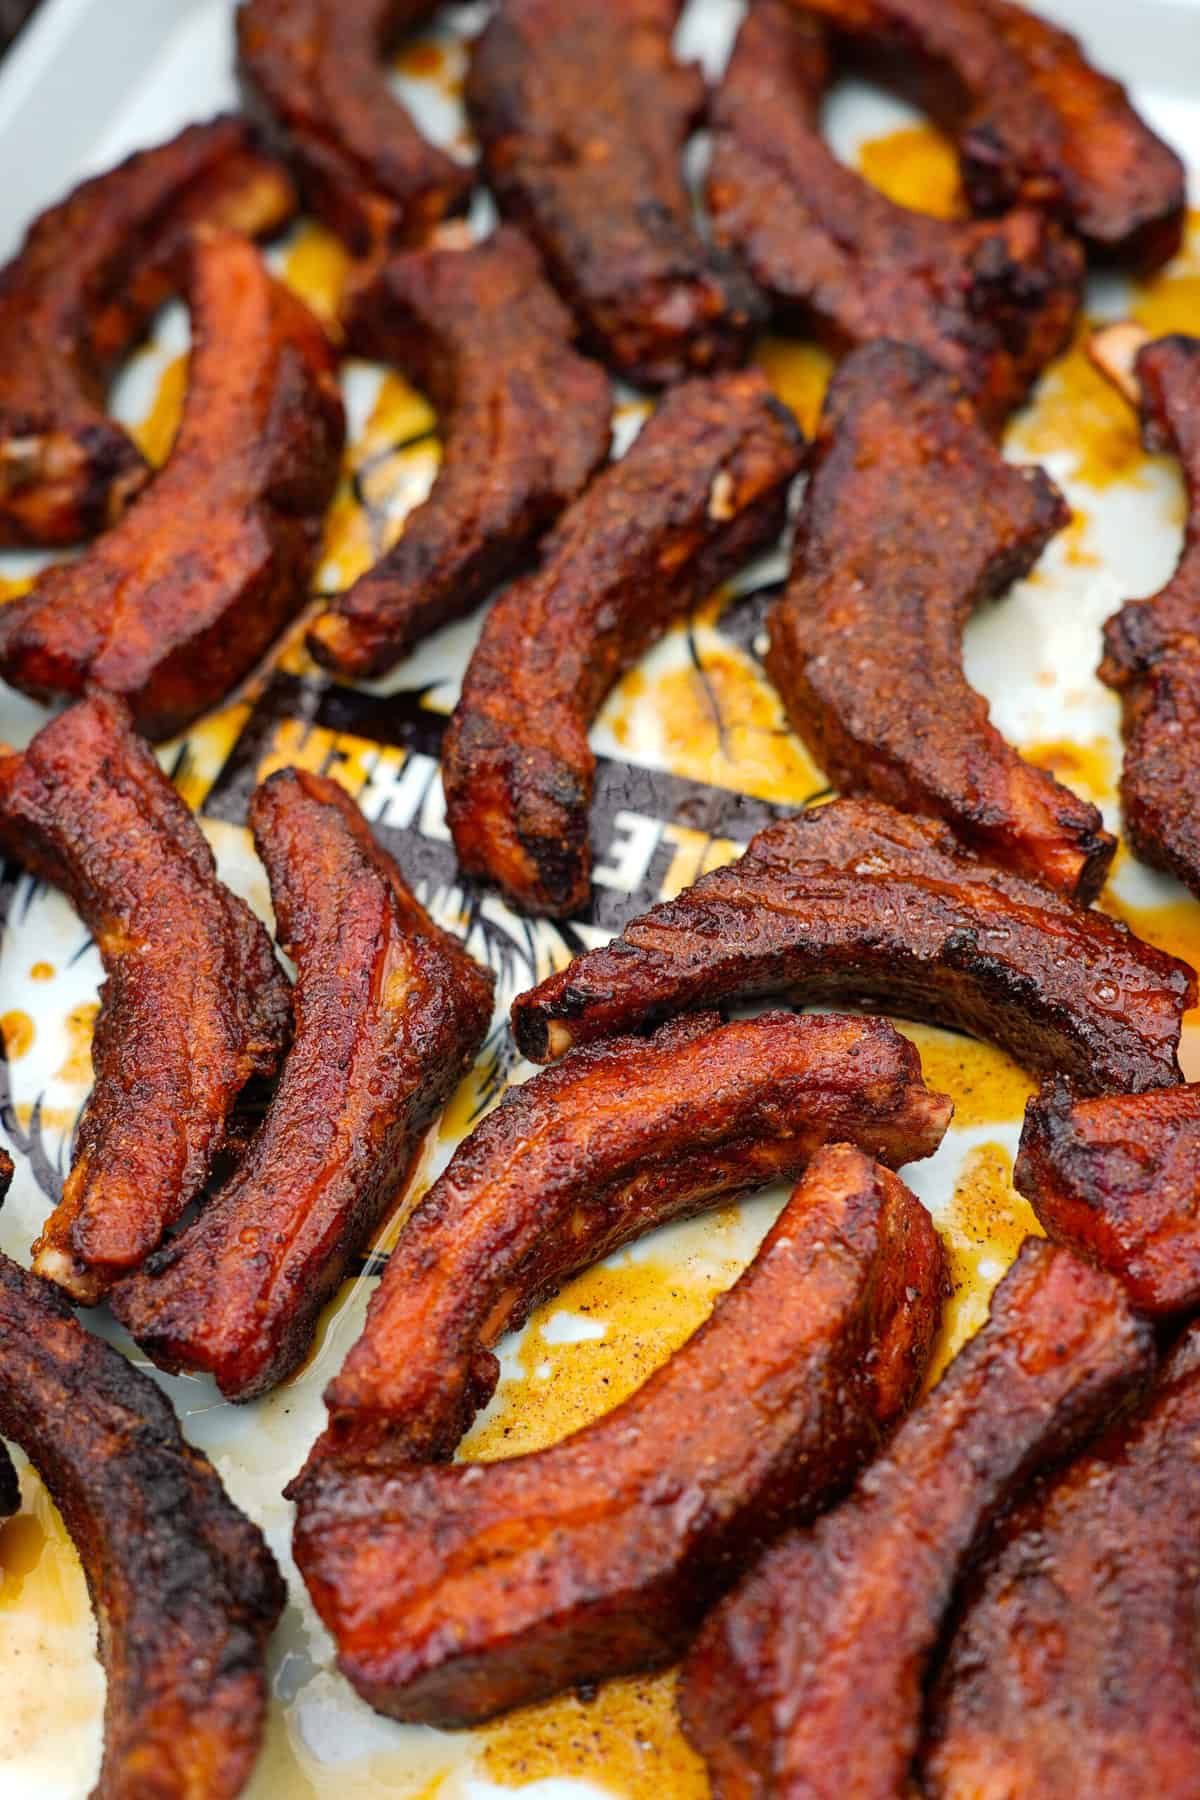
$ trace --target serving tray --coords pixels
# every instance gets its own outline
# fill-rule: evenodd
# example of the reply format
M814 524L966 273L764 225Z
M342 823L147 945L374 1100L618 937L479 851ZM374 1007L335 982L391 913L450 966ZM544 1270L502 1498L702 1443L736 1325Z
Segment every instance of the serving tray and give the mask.
M161 756L203 822L226 879L269 917L267 889L241 821L257 780L292 761L344 781L434 913L498 971L498 1020L476 1067L431 1138L408 1200L418 1196L504 1085L527 1075L502 1024L511 996L737 851L759 825L820 795L825 781L786 726L759 663L765 593L785 568L779 553L761 561L656 648L613 694L596 728L595 886L589 911L566 924L532 923L459 884L442 808L437 749L479 622L444 630L384 682L352 689L318 676L294 633L270 672ZM465 1735L399 1727L374 1715L334 1671L331 1646L289 1561L290 1508L279 1495L322 1422L321 1390L357 1332L394 1223L327 1311L314 1357L294 1381L249 1408L227 1406L207 1379L161 1377L192 1439L213 1457L234 1498L261 1524L290 1579L290 1604L272 1651L273 1708L252 1799L494 1796L527 1785L543 1800L606 1792L636 1800L705 1794L706 1781L674 1724L670 1675L608 1684ZM1007 435L1014 459L1041 459L1070 496L1076 516L1029 579L970 625L966 668L1006 736L1101 807L1114 827L1120 752L1116 699L1096 682L1100 625L1124 597L1149 593L1168 575L1179 549L1183 494L1171 462L1141 453L1131 410L1090 371L1078 347L1056 364ZM48 0L0 72L0 256L10 254L31 214L85 175L234 101L230 0ZM686 1337L749 1257L783 1197L776 1191L649 1238L572 1283L502 1346L502 1383L463 1453L496 1457L546 1443L613 1404ZM63 900L10 870L0 884L0 1129L18 1173L0 1224L0 1247L24 1261L69 1160L71 1133L91 1077L88 1048L101 974L98 955ZM98 1768L103 1687L82 1573L43 1489L26 1466L22 1515L0 1528L0 1794L28 1800L80 1800ZM940 1362L980 1323L990 1292L1034 1220L1011 1186L1012 1159L1030 1083L1003 1055L948 1032L904 1026L920 1045L930 1083L954 1095L957 1118L939 1155L905 1173L947 1237L956 1281ZM431 482L438 454L432 414L399 374L354 363L345 371L352 435L317 586L339 588L380 552ZM1192 0L1048 0L1042 10L1082 33L1098 61L1129 81L1150 120L1200 167L1200 33ZM828 126L836 147L904 201L936 209L953 193L953 158L932 132L893 99L850 83L832 97ZM172 306L120 378L114 404L156 459L167 453L183 387L187 316ZM397 78L431 134L468 152L457 98L467 37L488 9L459 5L400 59ZM1150 939L1200 965L1200 905L1122 853L1102 903ZM1181 259L1146 288L1097 279L1088 294L1093 317L1136 312L1152 329L1200 329L1200 215ZM319 310L333 306L343 259L329 238L302 222L272 259ZM810 424L828 364L814 347L771 337L759 353L779 390ZM680 44L718 71L741 12L737 0L690 0ZM45 715L22 698L0 689L0 738L21 745ZM28 581L39 559L0 555L0 598ZM630 437L646 407L630 392L617 405L619 442ZM1200 1014L1184 1028L1183 1067L1200 1079ZM88 1323L131 1348L103 1312Z

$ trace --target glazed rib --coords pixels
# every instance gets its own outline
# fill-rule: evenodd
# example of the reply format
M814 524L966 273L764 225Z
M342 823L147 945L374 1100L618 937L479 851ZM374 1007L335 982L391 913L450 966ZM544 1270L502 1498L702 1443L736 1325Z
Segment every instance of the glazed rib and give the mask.
M1200 1087L1188 1085L1140 1094L1078 1100L1063 1079L1052 1079L1028 1105L1015 1178L1048 1234L1124 1281L1140 1311L1163 1316L1200 1306Z
M695 226L681 168L683 145L705 109L705 85L698 68L678 64L670 47L682 0L505 0L474 45L466 92L468 111L482 149L484 173L503 213L524 229L536 245L551 279L576 315L588 348L633 382L653 387L742 361L762 314L754 287L725 255L704 243Z
M1049 889L999 869L961 847L945 827L870 801L846 800L815 808L758 834L740 861L709 874L679 896L635 920L610 944L587 953L514 1002L511 1021L519 1048L534 1061L547 1061L570 1047L653 1022L683 1009L767 993L785 993L803 1002L860 999L995 1041L1027 1069L1069 1073L1086 1092L1171 1086L1181 1079L1176 1056L1183 1012L1195 1001L1195 977L1187 965L1143 943L1110 918L1075 908Z
M49 722L23 754L0 757L0 850L65 890L96 940L106 973L92 1047L95 1082L76 1131L71 1172L35 1251L35 1269L83 1303L95 1302L115 1280L138 1266L202 1189L216 1155L227 1143L231 1110L248 1080L275 1072L288 1027L288 989L265 931L246 906L218 881L211 853L189 810L132 728L123 703L98 693Z
M963 178L973 210L991 213L1024 201L1059 213L1096 251L1151 269L1171 258L1180 244L1186 204L1186 174L1178 156L1141 120L1122 85L1092 67L1073 36L1008 0L800 0L806 10L821 16L892 85L901 85L959 139Z
M776 1013L722 1027L712 1014L673 1022L648 1039L621 1039L581 1052L508 1093L462 1145L407 1225L370 1305L365 1331L326 1394L331 1424L318 1453L338 1450L361 1456L383 1446L389 1461L447 1458L498 1380L492 1345L562 1281L652 1227L800 1172L822 1144L847 1140L892 1167L934 1152L949 1120L950 1102L925 1090L916 1052L885 1023Z
M820 114L832 71L827 35L818 21L782 0L756 0L743 25L713 110L714 146L706 187L716 240L740 258L788 324L814 329L840 354L884 336L916 346L959 379L986 421L997 427L1024 396L1038 372L1063 346L1080 301L1084 261L1079 246L1038 210L1024 208L996 221L946 222L897 205L834 156L820 132Z
M829 1504L916 1395L937 1331L945 1282L943 1249L926 1212L897 1178L848 1145L821 1149L750 1267L688 1344L615 1410L549 1449L505 1461L356 1472L331 1461L318 1466L305 1494L296 1541L296 1559L339 1649L339 1667L369 1704L395 1718L461 1727L577 1684L668 1663L683 1649L710 1603L779 1531Z
M987 702L965 681L961 635L973 611L1029 571L1049 538L1070 516L1059 492L1041 469L1010 466L984 435L963 392L918 350L884 340L857 351L840 368L827 395L796 535L789 584L769 616L768 672L783 697L792 724L839 792L869 792L903 809L943 817L971 848L1084 902L1099 892L1116 848L1098 810L1022 759L990 722Z
M1111 1432L1094 1452L1076 1462L1016 1514L975 1582L933 1695L921 1790L935 1800L1000 1800L1029 1795L1041 1800L1125 1800L1140 1794L1183 1800L1200 1791L1200 1705L1194 1653L1200 1624L1194 1547L1200 1525L1200 1336L1193 1326L1166 1362L1145 1412Z
M1029 1240L994 1295L989 1320L863 1478L853 1496L809 1530L783 1539L709 1619L686 1663L679 1698L685 1732L706 1761L717 1800L770 1794L774 1800L893 1800L904 1793L920 1730L923 1677L965 1563L989 1522L1039 1467L1068 1453L1150 1369L1153 1353L1149 1330L1133 1316L1118 1283L1041 1240Z
M1100 678L1121 696L1125 742L1121 795L1126 828L1138 857L1168 872L1200 894L1200 812L1195 803L1192 746L1200 720L1200 338L1175 335L1152 342L1131 327L1117 327L1097 340L1101 362L1118 381L1124 371L1108 365L1105 347L1116 339L1122 351L1136 350L1130 373L1140 401L1144 441L1148 450L1172 452L1179 458L1188 493L1188 520L1183 551L1171 581L1150 599L1128 601L1106 624Z
M503 226L490 239L466 251L422 250L395 255L355 296L346 321L348 343L360 354L395 364L432 399L441 416L442 460L431 494L406 520L397 544L316 620L308 636L316 660L344 675L378 674L390 668L436 628L469 612L528 560L538 540L606 458L610 439L611 395L604 372L572 350L573 323L542 277L536 256L518 231Z
M178 437L165 468L117 526L72 562L54 566L0 613L0 676L40 700L78 695L92 684L125 697L140 731L154 738L170 737L225 697L250 670L305 602L326 506L336 483L344 422L332 351L317 322L299 300L270 276L257 251L245 239L223 234L196 243L189 286L194 339L187 399Z
M587 730L613 684L671 624L779 533L783 525L788 487L800 463L800 442L794 425L756 370L682 385L665 398L624 458L602 473L565 514L546 542L540 569L508 589L489 613L442 749L448 819L462 869L494 882L523 910L566 916L586 903L590 889L589 816L595 765Z
M183 1440L172 1408L157 1386L112 1348L77 1325L63 1297L4 1257L0 1257L0 1433L20 1444L42 1476L80 1554L98 1621L99 1652L107 1674L103 1764L91 1800L233 1800L249 1781L262 1737L267 1700L263 1653L283 1607L286 1590L262 1534L232 1504L208 1460Z
M492 1015L492 980L455 941L436 927L409 891L396 864L377 844L353 801L330 779L295 769L277 772L257 792L249 810L256 846L268 872L280 941L298 969L293 995L295 1036L263 1126L228 1184L186 1231L165 1246L113 1295L113 1309L143 1347L165 1368L209 1371L227 1397L245 1401L269 1389L298 1367L311 1345L319 1314L400 1193L424 1133L474 1059Z
M439 219L465 205L475 174L424 138L390 88L384 59L402 34L434 13L437 0L244 0L237 12L238 70L251 107L267 123L295 171L306 204L360 256L391 242L419 240Z
M111 525L153 473L132 438L105 410L106 389L118 365L158 308L183 282L188 244L196 228L233 228L255 237L284 224L295 202L284 170L260 152L243 122L226 118L195 126L82 185L35 220L17 254L0 273L0 544L67 545Z

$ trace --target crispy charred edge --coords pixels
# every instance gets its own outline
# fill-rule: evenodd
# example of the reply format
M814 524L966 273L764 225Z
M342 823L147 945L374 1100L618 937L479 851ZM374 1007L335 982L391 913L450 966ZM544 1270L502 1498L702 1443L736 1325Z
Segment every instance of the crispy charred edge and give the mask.
M992 1522L1041 1467L1072 1452L1149 1373L1154 1358L1150 1330L1133 1315L1118 1283L1043 1240L1028 1240L993 1298L988 1322L957 1356L933 1393L905 1422L849 1500L810 1529L783 1539L709 1618L685 1665L678 1699L685 1733L706 1762L717 1800L764 1794L834 1800L852 1791L861 1800L885 1800L904 1791L920 1728L922 1683L961 1573Z
M335 782L306 771L287 768L271 776L255 795L249 812L257 849L267 867L280 938L298 970L293 996L296 1030L276 1095L242 1165L195 1222L112 1296L113 1310L161 1367L211 1372L225 1396L243 1402L265 1392L296 1370L311 1346L320 1312L403 1188L425 1132L473 1061L491 1020L493 980L455 940L437 928L408 889L395 862L378 846L356 805ZM397 1008L393 988L404 983L403 1005Z
M919 1388L939 1324L945 1281L944 1253L928 1215L898 1179L844 1144L820 1151L753 1262L694 1337L617 1409L549 1449L491 1465L455 1464L364 1472L324 1463L307 1489L296 1535L297 1562L339 1647L339 1666L369 1703L394 1718L463 1727L579 1683L664 1664L679 1655L711 1602L785 1526L811 1516L840 1491ZM687 1520L677 1517L669 1499L687 1494ZM726 1397L726 1374L735 1366L739 1379ZM381 1554L391 1574L378 1581Z
M35 220L17 254L0 273L0 544L62 545L90 536L113 523L153 473L132 438L104 409L106 386L118 363L160 306L182 283L187 242L196 228L235 228L251 236L270 234L293 212L295 195L282 167L261 152L243 121L225 117L189 128L162 146L136 153L111 171L86 182Z
M184 1441L170 1406L155 1384L74 1321L62 1296L0 1256L0 1432L17 1442L32 1460L60 1510L82 1560L99 1623L99 1649L108 1677L104 1760L93 1800L122 1800L130 1794L236 1796L248 1779L260 1745L267 1698L263 1652L286 1599L282 1578L261 1533L232 1505L207 1459Z
M636 385L654 388L743 362L766 311L756 290L732 258L704 241L696 227L680 164L686 138L703 117L706 85L697 67L676 63L670 47L682 0L512 0L497 9L473 48L465 95L487 179L503 213L524 229L537 247L549 276L577 318L587 348Z
M711 111L715 142L706 186L716 240L741 258L786 322L816 329L839 355L883 335L914 343L959 378L993 430L1021 402L1039 371L1063 347L1081 300L1084 266L1081 248L1040 212L1026 207L997 221L947 221L901 208L833 155L819 133L819 109L833 70L827 34L817 20L783 0L754 0Z
M961 846L946 827L867 800L845 800L812 809L757 835L742 858L635 920L611 944L587 953L515 1001L510 1019L519 1049L534 1062L550 1061L571 1046L647 1025L685 1009L759 994L785 993L795 1001L857 1000L964 1030L999 1044L1024 1066L1048 1075L1065 1069L1085 1092L1174 1086L1181 1078L1176 1055L1183 1014L1194 1002L1197 984L1189 966L1145 944L1115 920L1074 907L1052 890L999 869ZM920 932L929 934L925 948L913 950Z
M604 371L573 350L574 324L542 277L536 255L518 231L502 226L490 239L465 251L413 250L390 259L355 295L344 321L349 345L359 353L396 364L432 397L442 416L443 457L429 498L407 518L397 544L313 623L306 641L316 661L344 675L379 674L393 666L430 632L474 609L496 586L526 564L537 541L608 456L612 397Z
M0 758L0 850L67 892L98 944L106 975L92 1049L95 1081L76 1131L71 1172L34 1252L37 1272L67 1289L78 1303L93 1304L117 1277L139 1262L202 1189L215 1157L229 1142L238 1094L251 1079L275 1073L290 1026L288 988L264 929L245 904L219 882L211 852L191 814L131 725L128 710L114 697L96 693L45 725L24 753ZM178 936L173 981L152 967L169 917ZM181 1132L180 1166L171 1172L159 1147L171 1120ZM177 1016L164 1043L160 1006L190 1006L188 1019ZM132 1180L129 1165L134 1156L159 1174L153 1185ZM202 975L205 1011L195 1002ZM144 1055L154 1034L155 1060Z
M472 657L442 751L447 816L462 869L496 883L515 906L533 912L565 917L585 904L590 890L590 812L596 762L586 740L589 724L612 685L666 629L783 529L789 485L801 462L801 438L790 415L774 400L762 375L752 371L686 383L666 397L624 458L602 473L565 514L549 540L540 570L509 589L491 611Z
M960 385L915 347L882 339L854 352L833 377L810 462L810 477L796 531L789 585L770 613L767 671L782 695L791 722L839 792L871 792L894 805L945 819L972 849L1085 903L1102 887L1117 847L1098 809L1019 756L990 722L987 704L965 681L957 638L970 613L1028 573L1049 540L1071 517L1062 495L1041 467L1011 467L984 434ZM903 491L903 506L889 513L888 485ZM971 524L958 528L952 515L968 515Z
M388 82L385 60L405 32L425 21L436 9L436 0L242 0L236 15L237 63L244 99L293 167L306 204L360 257L393 243L419 240L446 215L463 210L474 182L474 169L457 162L422 136Z
M957 1624L928 1705L921 1769L921 1793L986 1800L1029 1794L1047 1800L1157 1793L1183 1796L1200 1788L1200 1726L1193 1666L1197 1593L1193 1545L1200 1511L1195 1452L1200 1429L1200 1329L1192 1325L1167 1358L1144 1409L1114 1425L1093 1450L1041 1484L1010 1519L969 1583L959 1606Z
M1188 495L1188 517L1183 551L1170 581L1150 599L1128 601L1106 623L1100 678L1121 697L1125 745L1121 792L1126 828L1139 858L1170 873L1200 895L1200 819L1194 801L1193 743L1200 718L1200 403L1200 339L1176 333L1153 342L1137 325L1121 324L1100 332L1091 344L1094 361L1140 410L1144 443L1151 452L1173 452L1180 461Z
M231 233L198 239L191 250L188 286L194 337L187 397L179 433L167 464L122 520L74 561L52 567L0 614L0 672L9 684L42 700L76 696L93 684L124 696L142 733L155 738L171 737L224 698L251 669L306 600L326 505L336 484L344 421L333 352L314 316L268 270L252 244Z
M1124 1281L1141 1312L1160 1316L1189 1311L1200 1302L1200 1086L1181 1086L1156 1092L1077 1100L1068 1081L1054 1077L1028 1105L1014 1179L1049 1235Z
M1186 208L1186 174L1181 160L1136 112L1123 85L1090 65L1077 38L1024 8L1000 0L804 0L839 33L841 43L874 74L908 94L958 138L964 184L973 211L992 214L1024 201L1064 217L1098 255L1149 271L1167 261L1180 248Z
M406 1227L368 1310L366 1328L325 1395L331 1420L309 1466L330 1452L422 1461L447 1458L495 1386L499 1368L491 1346L563 1280L649 1228L801 1171L817 1148L830 1141L849 1141L892 1167L934 1153L952 1111L948 1099L926 1091L914 1048L879 1022L773 1014L722 1027L711 1013L671 1022L649 1038L619 1038L576 1054L509 1092L457 1151Z

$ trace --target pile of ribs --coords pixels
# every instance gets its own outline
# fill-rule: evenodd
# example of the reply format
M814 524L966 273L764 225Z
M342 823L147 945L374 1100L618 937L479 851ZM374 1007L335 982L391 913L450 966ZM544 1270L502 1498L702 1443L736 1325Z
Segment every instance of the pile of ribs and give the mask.
M617 1676L679 1664L677 1712L720 1800L1192 1800L1200 1768L1200 1094L1178 1062L1197 974L1096 907L1118 846L1098 811L1008 744L963 669L969 617L1031 574L1072 514L1050 474L1002 455L1004 426L1077 329L1088 263L1153 271L1179 249L1187 203L1183 166L1074 38L1009 0L748 0L724 74L711 83L676 48L683 0L499 0L469 48L464 101L477 155L430 141L389 80L393 53L438 12L433 0L240 0L233 45L244 106L100 173L37 218L0 277L0 545L58 553L0 613L0 678L54 710L24 749L0 748L0 853L72 904L103 962L90 1091L28 1269L0 1255L0 1430L45 1481L83 1559L109 1688L96 1800L235 1800L251 1779L266 1725L268 1641L286 1600L272 1551L183 1434L161 1386L87 1323L104 1306L152 1364L250 1403L302 1370L329 1300L382 1265L361 1333L325 1392L327 1422L292 1482L295 1564L354 1690L388 1718L453 1730ZM593 723L613 687L670 630L786 537L790 568L767 611L765 672L835 797L767 826L729 863L596 942L513 1001L506 1020L468 932L436 923L341 781L307 767L278 767L253 792L246 821L269 885L274 934L222 878L205 833L153 748L253 687L286 640L345 682L387 676L440 629L487 610L442 745L447 821L463 878L521 913L578 921L592 902ZM689 1341L611 1410L548 1447L493 1462L463 1460L464 1439L500 1383L499 1345L572 1277L654 1230L783 1183L791 1190L751 1261ZM1136 854L1200 892L1200 825L1187 750L1200 724L1200 339L1111 325L1090 353L1139 414L1146 447L1178 459L1191 503L1184 552L1167 586L1108 621L1100 673L1124 707L1123 817ZM954 1111L885 1012L994 1043L1036 1080L1013 1179L1040 1221L993 1292L987 1321L943 1368L950 1262L904 1170L939 1153ZM358 581L315 598L327 511L345 471L344 357L395 368L430 397L444 451L430 492ZM897 204L837 158L823 131L826 94L850 70L914 99L955 145L962 179L958 216L936 218ZM156 468L108 408L113 376L168 299L191 314L186 399L174 444ZM350 268L337 318L326 328L276 273L269 241L305 211L338 238ZM819 338L836 364L811 442L750 359L769 324ZM486 1044L520 1072L428 1183L425 1143ZM619 383L643 390L648 416L622 456L612 452ZM0 1443L0 1515L16 1513L30 1478ZM483 235L464 219L482 180L497 220ZM698 192L688 145L700 127L712 140Z

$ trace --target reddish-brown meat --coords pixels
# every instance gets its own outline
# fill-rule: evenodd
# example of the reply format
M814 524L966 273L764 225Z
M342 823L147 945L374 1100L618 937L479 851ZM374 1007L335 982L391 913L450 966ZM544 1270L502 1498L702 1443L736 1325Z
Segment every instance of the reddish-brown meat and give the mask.
M1200 1636L1200 1567L1195 1550L1200 1529L1200 1328L1192 1327L1165 1364L1146 1412L1111 1432L1095 1451L1074 1464L1016 1514L974 1585L933 1696L922 1790L934 1800L1129 1800L1140 1795L1189 1800L1200 1791L1200 1681L1195 1652Z
M712 1601L785 1526L811 1517L847 1483L918 1389L939 1324L946 1271L941 1244L926 1212L897 1178L848 1145L821 1150L750 1267L688 1344L616 1410L551 1448L502 1462L356 1471L322 1462L305 1485L295 1544L297 1563L338 1646L340 1667L369 1704L395 1718L461 1727L576 1684L669 1662L680 1653Z
M237 13L238 69L250 103L276 134L298 178L305 202L360 256L390 241L420 239L441 217L464 206L474 178L472 168L455 161L421 135L389 86L385 58L402 34L436 11L436 0L244 0Z
M91 1800L234 1800L249 1780L261 1741L266 1708L265 1645L284 1605L285 1587L261 1533L233 1506L208 1460L184 1441L169 1403L156 1385L110 1346L79 1327L59 1294L0 1256L0 1433L20 1444L43 1478L81 1557L98 1620L99 1652L108 1675L103 1764Z
M1200 894L1200 807L1196 802L1193 746L1200 731L1200 338L1176 335L1152 343L1138 336L1143 345L1132 367L1141 402L1144 442L1151 451L1172 451L1180 460L1188 494L1189 511L1184 550L1168 584L1150 599L1128 601L1107 623L1100 677L1121 696L1126 744L1121 789L1125 824L1138 857L1173 874Z
M577 316L588 346L634 383L655 386L742 361L763 309L754 288L725 254L708 246L697 231L681 168L682 146L705 109L705 85L698 68L677 63L670 44L683 0L505 0L475 44L465 97L482 149L485 173L502 211L529 232L552 280Z
M1044 887L996 868L961 847L945 827L872 802L847 800L815 808L758 834L741 860L704 877L689 890L634 921L611 944L587 953L515 1002L511 1022L520 1049L534 1061L547 1061L572 1046L650 1023L684 1009L764 993L787 993L797 1000L861 999L995 1041L1024 1066L1047 1073L1066 1071L1088 1092L1170 1086L1181 1079L1176 1056L1183 1012L1195 1002L1195 977L1187 965L1149 946L1106 916L1080 910Z
M649 1039L621 1039L579 1053L513 1090L467 1139L407 1225L371 1303L364 1332L326 1394L331 1425L318 1451L343 1450L360 1456L383 1445L390 1459L429 1460L448 1456L494 1388L499 1368L490 1347L565 1278L652 1227L801 1171L822 1144L847 1140L892 1167L934 1152L949 1120L950 1102L926 1091L913 1048L881 1022L775 1014L722 1027L711 1014L671 1023Z
M190 236L197 227L226 227L257 236L281 226L293 209L294 197L285 173L255 147L245 124L230 118L190 127L165 145L135 154L116 168L85 183L35 220L15 258L0 273L0 544L67 544L112 524L153 472L126 431L104 411L108 384L118 364L162 302L182 285Z
M1049 1235L1122 1279L1142 1312L1167 1315L1200 1306L1200 1086L1182 1086L1139 1094L1077 1100L1066 1081L1054 1078L1028 1106L1015 1178Z
M784 699L791 722L840 792L870 792L900 808L943 817L973 849L1084 902L1092 900L1102 885L1116 848L1097 809L1021 758L990 722L987 702L965 681L961 635L973 611L1030 569L1047 541L1070 517L1061 495L1041 469L1010 466L985 436L963 391L919 350L882 340L855 352L836 374L825 402L787 589L770 614L767 670Z
M395 863L377 844L353 801L333 781L305 771L285 770L273 775L255 795L249 817L270 881L280 940L297 967L294 1041L262 1128L227 1186L183 1234L170 1242L112 1297L114 1310L153 1359L169 1369L207 1370L228 1397L247 1401L294 1371L310 1346L320 1312L400 1192L424 1133L469 1067L491 1020L492 981L459 944L436 927L409 891Z
M489 240L466 251L422 250L395 255L356 296L346 321L349 342L360 354L395 363L431 397L439 411L445 448L430 497L410 515L394 548L314 622L307 641L316 660L344 675L378 674L391 667L434 629L467 613L528 560L537 541L608 455L612 398L604 371L572 350L573 323L542 277L536 256L518 231L503 226Z
M757 370L684 384L666 397L624 458L605 471L567 512L548 539L540 569L508 589L488 616L443 746L443 772L448 818L462 869L495 882L513 903L530 911L566 916L586 903L590 887L590 809L595 762L587 729L611 687L662 633L782 529L788 488L800 462L800 439L790 416L773 398Z
M332 350L309 310L269 273L257 251L246 239L222 234L196 243L189 286L194 336L188 394L178 438L165 468L120 523L74 561L52 567L25 594L0 610L0 676L41 700L76 695L96 685L127 699L139 729L155 738L171 736L224 698L255 664L291 618L305 605L325 509L337 479L344 424Z
M832 69L826 35L819 22L782 0L756 0L742 28L714 109L714 143L706 193L717 241L736 252L788 321L815 330L839 353L885 336L917 346L961 380L984 418L997 427L1023 398L1036 374L1062 347L1079 304L1083 272L1081 248L1039 210L1023 209L994 222L947 222L896 205L836 157L820 135L820 112Z
M1167 260L1179 246L1185 214L1186 182L1182 161L1139 117L1122 85L1090 66L1077 39L1008 0L800 0L805 9L823 17L890 83L904 87L959 138L963 175L973 208L990 213L1023 201L1049 208L1065 217L1097 251L1151 268Z
M75 1135L73 1168L36 1249L36 1271L66 1288L77 1302L93 1303L116 1279L137 1267L203 1187L215 1156L226 1141L232 1107L249 1079L275 1072L288 1026L288 988L265 931L246 906L217 880L212 855L194 819L115 699L97 694L48 723L23 754L0 757L0 849L65 890L95 936L106 974L92 1048L96 1081Z
M1040 1466L1069 1452L1151 1368L1150 1331L1135 1319L1117 1282L1042 1240L1029 1240L994 1296L989 1319L845 1503L810 1530L783 1539L709 1619L685 1665L679 1700L685 1731L707 1762L717 1800L848 1800L897 1800L904 1792L920 1729L923 1679L964 1564L988 1523Z

